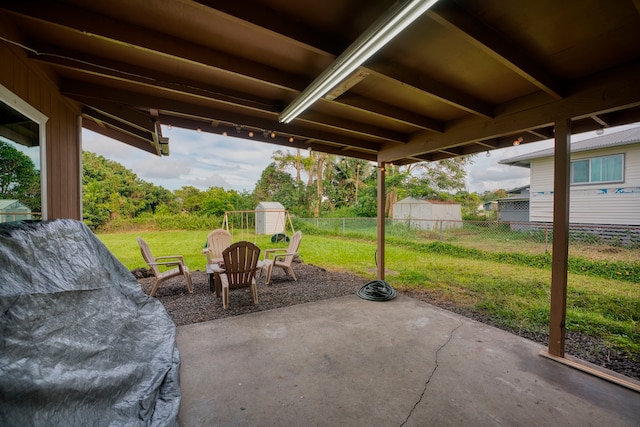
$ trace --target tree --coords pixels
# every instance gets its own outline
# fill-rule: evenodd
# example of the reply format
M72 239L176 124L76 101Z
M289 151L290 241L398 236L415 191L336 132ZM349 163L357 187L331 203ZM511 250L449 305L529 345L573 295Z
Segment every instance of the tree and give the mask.
M30 208L32 212L41 212L40 172L35 167L34 162L27 156L7 142L0 140L0 198L5 199L15 199Z
M276 163L271 163L265 169L262 174L260 179L256 184L254 191L254 195L257 201L275 201L279 202L288 210L294 214L304 216L308 215L306 208L306 196L305 187L302 182L296 183L290 174L280 170L276 167Z
M174 191L175 197L178 204L183 212L190 213L199 212L204 204L204 200L205 196L198 188L191 186L184 186L180 189Z
M83 216L86 224L95 229L118 217L132 218L144 213L154 213L159 206L167 206L170 211L178 212L174 195L169 191L140 179L132 172L120 164L90 152L83 151Z

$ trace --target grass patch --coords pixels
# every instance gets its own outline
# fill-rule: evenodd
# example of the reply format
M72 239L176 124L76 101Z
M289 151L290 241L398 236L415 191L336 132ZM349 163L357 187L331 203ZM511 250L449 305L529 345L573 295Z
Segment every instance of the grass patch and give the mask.
M386 277L397 290L408 289L430 293L439 299L482 312L492 317L498 324L524 331L538 332L548 329L550 290L550 258L544 255L502 254L489 254L482 251L440 243L424 244L391 241L386 245L385 262L387 270L397 272ZM625 350L635 358L640 359L640 284L628 279L628 275L585 273L583 262L576 273L571 266L568 280L567 329L602 338L611 346ZM140 235L148 242L154 255L181 254L191 270L204 270L205 258L201 251L209 231L177 231L99 234L98 236L127 268L145 267L135 238ZM355 273L368 280L376 277L376 245L372 240L304 234L299 252L304 262L333 270ZM263 250L287 245L271 243L270 237L236 233L234 240L248 240L254 242Z

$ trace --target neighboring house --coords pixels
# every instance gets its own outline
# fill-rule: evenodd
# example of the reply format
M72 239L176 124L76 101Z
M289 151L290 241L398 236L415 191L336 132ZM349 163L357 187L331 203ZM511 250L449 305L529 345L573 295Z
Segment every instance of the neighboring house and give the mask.
M460 204L454 202L434 200L426 200L409 197L396 202L393 206L393 220L404 220L408 226L423 229L450 228L458 228L462 227L462 217Z
M523 224L514 224L512 223L525 222L529 222L530 186L525 185L527 186L520 187L507 191L508 197L504 198L498 199L498 220L511 223L511 230L523 230L527 229L527 226Z
M494 200L492 201L488 201L483 203L483 210L488 212L489 211L497 211L498 209L498 201Z
M640 225L640 127L632 129L604 135L571 144L570 191L570 223L575 224ZM553 180L554 148L501 160L501 164L530 168L530 187L529 222L553 222Z
M0 223L18 221L24 220L28 220L32 219L31 210L29 207L21 203L17 200L11 199L2 199L0 202Z

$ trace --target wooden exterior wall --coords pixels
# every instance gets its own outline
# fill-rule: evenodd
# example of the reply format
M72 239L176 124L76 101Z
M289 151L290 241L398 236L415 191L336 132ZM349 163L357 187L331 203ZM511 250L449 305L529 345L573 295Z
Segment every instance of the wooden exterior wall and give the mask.
M69 218L81 220L81 130L79 113L70 102L64 99L59 93L57 85L31 60L27 58L22 49L0 41L0 83L30 105L49 118L46 124L46 176L45 181L47 205L47 219ZM0 35L11 30L2 22L4 28L0 29Z
M625 157L624 164L624 182L620 183L585 184L572 185L570 189L570 223L582 224L640 225L640 144L633 144L582 152L573 154L571 158L573 160L623 153ZM553 157L532 159L531 164L530 221L551 222L553 217Z

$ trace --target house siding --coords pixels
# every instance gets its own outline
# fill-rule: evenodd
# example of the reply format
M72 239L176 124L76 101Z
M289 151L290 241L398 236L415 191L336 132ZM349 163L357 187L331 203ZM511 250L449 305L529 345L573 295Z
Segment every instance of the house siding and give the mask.
M640 143L577 153L572 156L572 160L615 154L625 153L625 161L624 182L620 183L588 184L572 185L570 189L570 223L630 225L640 225ZM531 190L530 221L553 222L553 157L531 160Z
M8 89L47 117L45 142L47 219L69 218L81 220L81 129L79 122L79 113L72 104L60 95L56 85L33 61L26 57L22 50L0 41L0 83ZM8 35L12 31L10 23L2 22L1 34L7 35L12 39L17 39L15 34Z

